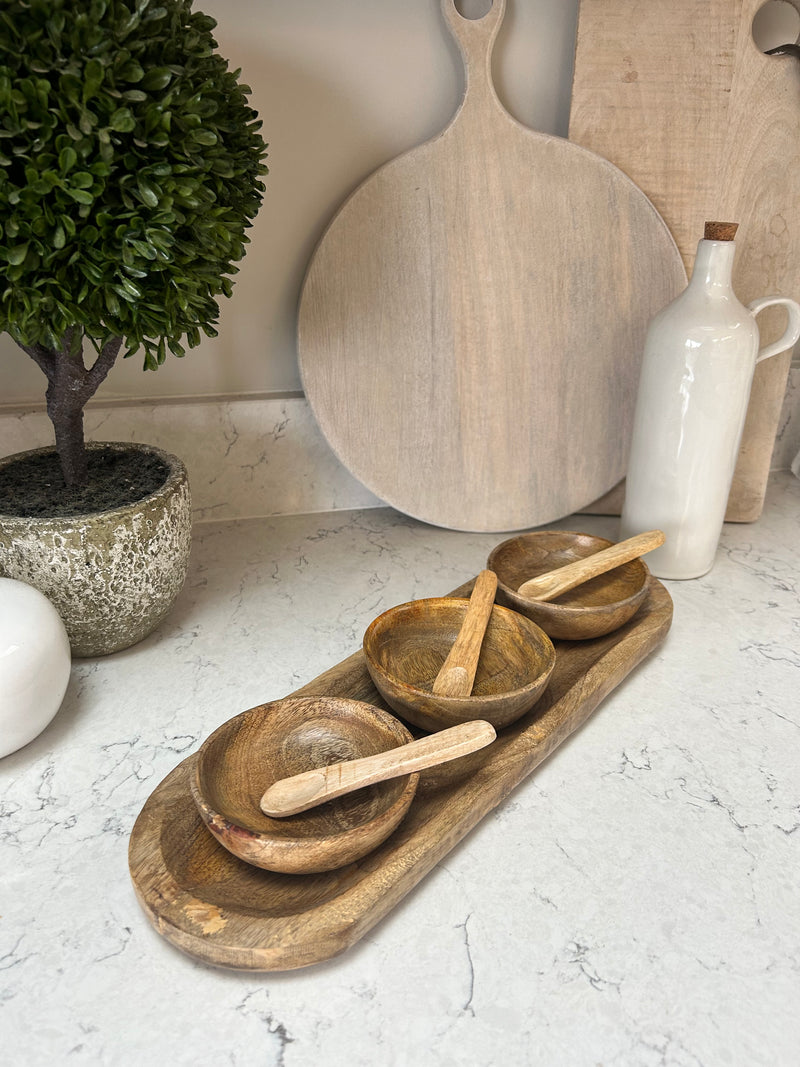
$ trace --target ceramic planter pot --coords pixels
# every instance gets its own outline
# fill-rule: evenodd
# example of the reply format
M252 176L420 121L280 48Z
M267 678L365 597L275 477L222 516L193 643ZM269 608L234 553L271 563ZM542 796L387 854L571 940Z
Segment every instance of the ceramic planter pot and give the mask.
M23 517L0 512L0 575L25 582L42 592L54 604L67 629L73 656L100 656L127 648L150 634L167 614L185 582L191 543L191 498L185 465L176 457L150 446L122 443L88 444L90 449L130 450L157 456L166 467L166 479L158 489L134 503L100 512L62 517ZM21 458L53 450L41 449L0 459L0 471Z

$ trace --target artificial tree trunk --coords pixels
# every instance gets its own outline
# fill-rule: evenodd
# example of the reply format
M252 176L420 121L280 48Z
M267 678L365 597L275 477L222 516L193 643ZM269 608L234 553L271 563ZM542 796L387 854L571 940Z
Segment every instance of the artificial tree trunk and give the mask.
M68 487L85 486L88 482L88 467L83 428L83 414L85 405L105 378L117 358L123 339L115 336L106 342L92 365L87 368L83 356L82 334L77 336L74 328L66 332L61 349L54 349L38 344L32 346L20 345L37 364L49 379L46 394L47 411L54 428L56 449L58 453L65 482Z

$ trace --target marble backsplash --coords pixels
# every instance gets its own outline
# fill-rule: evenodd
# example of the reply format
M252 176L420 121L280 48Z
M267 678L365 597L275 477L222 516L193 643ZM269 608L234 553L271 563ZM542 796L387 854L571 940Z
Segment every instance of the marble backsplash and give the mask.
M378 506L382 503L348 473L335 456L317 426L306 400L302 396L198 401L160 401L149 404L127 404L89 405L85 418L86 439L98 441L131 441L148 443L180 456L187 466L192 493L195 522L307 513ZM8 454L52 443L52 429L43 412L7 412L0 411L0 454Z
M289 396L242 397L207 400L165 400L139 404L119 402L95 403L86 408L86 439L150 443L180 456L187 465L192 491L195 522L376 507L382 503L341 465L320 432L306 399L300 394ZM52 443L52 429L44 412L0 407L0 456ZM793 364L773 454L773 469L788 469L800 451L800 365Z

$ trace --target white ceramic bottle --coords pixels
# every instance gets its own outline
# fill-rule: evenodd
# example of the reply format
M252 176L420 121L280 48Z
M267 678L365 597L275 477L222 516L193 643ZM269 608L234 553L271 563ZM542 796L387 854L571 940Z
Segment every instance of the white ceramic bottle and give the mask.
M686 290L652 320L647 335L636 407L620 534L623 538L655 527L665 532L665 544L648 554L647 563L653 575L669 579L697 578L712 568L722 527L756 363L791 347L800 337L800 305L784 297L766 297L745 307L734 294L731 281L736 224L708 223L698 247L692 278ZM781 339L759 351L759 332L754 318L762 309L777 304L786 306L790 321Z

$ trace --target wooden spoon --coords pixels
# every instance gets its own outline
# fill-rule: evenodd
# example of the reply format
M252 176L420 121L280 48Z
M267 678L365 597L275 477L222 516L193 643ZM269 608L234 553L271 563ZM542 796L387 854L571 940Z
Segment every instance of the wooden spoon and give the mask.
M532 578L523 583L517 591L520 596L539 601L548 601L596 576L605 573L664 544L665 536L661 530L652 530L634 536L580 560Z
M260 802L261 810L270 817L288 816L307 810L337 797L375 783L408 774L452 760L486 746L495 739L496 733L491 724L482 720L473 720L438 732L410 743L370 756L334 764L304 772L274 783L263 795Z
M465 697L471 694L484 635L491 613L497 589L497 576L492 570L482 570L477 578L461 628L449 653L432 686L432 691L435 696Z

